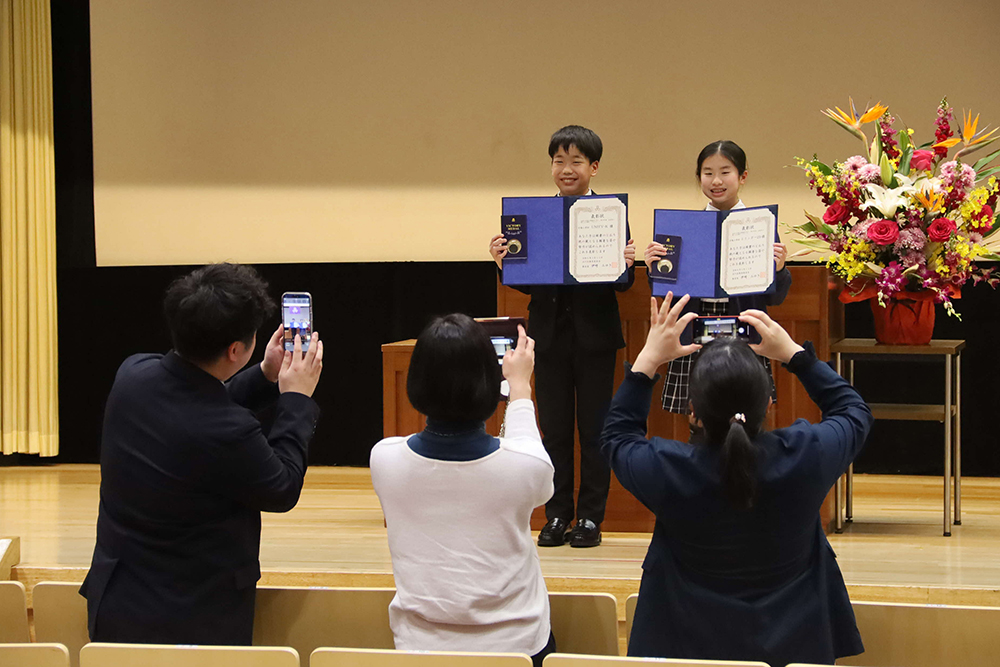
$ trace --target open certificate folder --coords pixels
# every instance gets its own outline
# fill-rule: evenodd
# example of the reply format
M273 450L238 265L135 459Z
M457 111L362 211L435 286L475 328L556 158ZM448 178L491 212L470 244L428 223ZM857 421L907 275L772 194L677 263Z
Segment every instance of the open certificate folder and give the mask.
M650 273L653 295L664 297L669 290L676 295L689 294L693 297L721 298L732 296L773 292L774 268L773 243L779 240L777 229L778 205L725 211L699 211L658 209L654 211L654 238L669 239L668 256Z
M508 254L503 261L503 284L508 285L534 285L606 283L627 281L624 253L629 235L626 194L578 197L505 197L502 202L501 231L507 240Z

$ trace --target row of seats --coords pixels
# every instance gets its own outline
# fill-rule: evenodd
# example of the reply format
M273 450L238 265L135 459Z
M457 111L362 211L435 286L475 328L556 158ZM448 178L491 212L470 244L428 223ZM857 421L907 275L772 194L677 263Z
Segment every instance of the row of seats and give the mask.
M89 643L80 652L81 667L299 667L299 655L294 649L286 647L208 647ZM532 663L529 657L523 654L414 652L367 649L318 648L309 657L309 667L530 667ZM691 667L770 667L760 662L664 660L559 654L550 654L544 661L544 667L628 667L637 663ZM29 644L0 645L0 667L70 667L69 649L60 644ZM799 663L787 667L820 667Z
M845 659L839 664L904 667L930 667L992 664L1000 654L1000 608L855 602L854 609L867 651L861 656ZM294 648L305 666L316 648L334 646L344 648L393 649L393 639L388 620L388 606L395 592L393 588L302 588L258 587L254 634L254 646L288 646ZM617 600L609 594L550 593L553 632L560 652L596 656L618 656ZM79 584L43 582L32 588L36 641L67 645L74 667L83 646L88 643L86 601L77 594ZM0 582L0 644L29 641L25 589L19 582ZM630 633L637 595L626 600L626 633Z

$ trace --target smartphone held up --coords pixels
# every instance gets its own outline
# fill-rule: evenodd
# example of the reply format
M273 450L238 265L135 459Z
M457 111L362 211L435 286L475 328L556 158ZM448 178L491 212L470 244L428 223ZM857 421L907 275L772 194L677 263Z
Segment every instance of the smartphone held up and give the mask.
M301 337L301 347L303 352L308 351L314 323L313 315L312 300L310 293L306 292L286 292L281 297L282 319L284 334L284 350L293 351L295 334Z

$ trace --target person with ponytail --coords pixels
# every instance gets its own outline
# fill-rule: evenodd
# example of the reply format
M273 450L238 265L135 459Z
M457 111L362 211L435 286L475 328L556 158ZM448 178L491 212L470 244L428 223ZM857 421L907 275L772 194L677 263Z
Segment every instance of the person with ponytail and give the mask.
M739 317L758 331L762 342L753 346L734 338L719 338L703 346L680 343L680 334L696 314L686 313L687 294L674 303L670 293L660 307L652 298L650 329L647 340L614 397L602 434L602 450L619 481L657 517L646 559L628 649L629 656L756 661L779 667L795 662L831 664L838 657L860 654L864 649L843 579L818 514L828 491L861 450L873 421L871 411L855 389L817 357L810 342L800 346L762 310L745 310ZM689 444L647 435L646 426L658 369L671 360L700 351L690 376L690 415L692 435ZM823 413L818 425L800 419L789 427L768 432L763 428L770 401L770 380L757 355L782 363L796 376Z

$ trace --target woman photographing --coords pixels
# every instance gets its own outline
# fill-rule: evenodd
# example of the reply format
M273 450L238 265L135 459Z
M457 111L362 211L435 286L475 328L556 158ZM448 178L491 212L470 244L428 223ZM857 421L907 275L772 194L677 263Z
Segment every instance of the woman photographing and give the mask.
M810 344L800 346L762 310L745 310L739 317L757 330L762 342L753 346L734 338L720 338L704 346L679 344L679 336L695 315L680 316L688 299L686 295L671 305L671 293L660 307L651 301L651 325L647 341L613 400L602 436L602 449L620 482L656 515L656 527L646 556L628 655L673 658L760 660L776 667L792 662L831 663L838 657L859 654L863 647L843 579L818 516L829 489L861 450L874 417L856 390L817 357ZM692 443L646 436L646 422L659 366L700 349L690 380ZM770 380L755 353L787 365L823 412L818 425L799 420L787 428L766 432L763 428L770 399Z
M537 428L530 384L534 363L534 343L520 326L517 347L505 353L502 369L510 387L504 438L487 435L484 422L496 411L500 398L501 371L493 345L481 325L465 315L455 314L435 319L417 338L408 372L407 395L412 405L427 418L425 430L408 437L387 437L374 447L369 458L373 485L383 508L397 592L388 610L396 649L526 653L537 665L556 648L551 633L548 595L530 528L531 510L545 503L553 494L553 467Z

